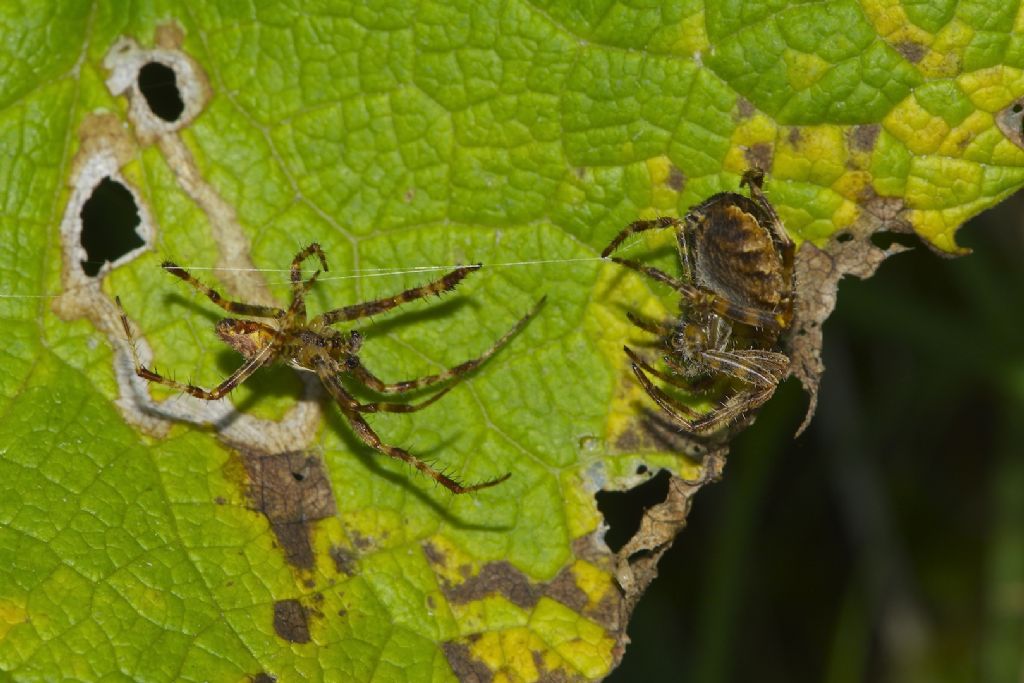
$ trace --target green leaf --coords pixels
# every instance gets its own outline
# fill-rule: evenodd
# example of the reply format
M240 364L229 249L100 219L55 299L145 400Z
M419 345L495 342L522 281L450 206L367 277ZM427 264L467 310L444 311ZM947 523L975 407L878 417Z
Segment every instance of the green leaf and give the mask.
M768 171L766 190L795 239L831 250L836 235L910 229L939 251L954 253L958 225L1024 185L1020 97L1024 96L1024 46L1009 5L981 1L663 3L473 2L275 4L264 8L236 3L32 3L0 9L0 149L0 314L6 342L0 349L0 505L0 669L19 679L235 680L260 674L346 680L445 680L496 671L508 680L601 679L624 654L626 616L684 518L702 466L652 434L650 401L633 380L620 346L636 335L623 316L629 309L664 316L677 305L665 292L596 256L617 231L639 217L678 214L715 192L736 189L741 172L756 164ZM157 267L170 257L233 297L288 301L287 273L226 270L224 266L287 269L293 254L312 240L323 245L332 267L309 297L312 312L402 291L463 262L485 263L452 295L363 323L366 364L389 381L433 373L481 353L542 296L549 300L538 316L486 365L423 413L369 416L379 434L471 482L512 473L506 484L458 498L362 445L334 406L320 398L307 422L294 410L306 386L287 368L262 371L231 395L240 417L218 427L166 419L180 400L150 404L130 391L115 293L161 370L212 387L239 362L209 329L220 311ZM152 246L92 280L81 274L74 227L101 158L140 201ZM163 55L178 70L194 66L182 125L147 124L111 80L131 55ZM619 554L608 551L594 492L634 486L662 467L675 473L666 502Z

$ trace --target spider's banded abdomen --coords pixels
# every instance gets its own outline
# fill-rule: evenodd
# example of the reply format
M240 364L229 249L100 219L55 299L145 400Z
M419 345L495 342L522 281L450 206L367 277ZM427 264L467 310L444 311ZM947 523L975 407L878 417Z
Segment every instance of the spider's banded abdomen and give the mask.
M777 309L791 286L785 279L782 258L769 232L765 227L767 219L760 208L747 197L734 193L722 193L713 197L694 210L694 226L692 243L688 246L693 250L694 278L696 283L737 303L769 311Z

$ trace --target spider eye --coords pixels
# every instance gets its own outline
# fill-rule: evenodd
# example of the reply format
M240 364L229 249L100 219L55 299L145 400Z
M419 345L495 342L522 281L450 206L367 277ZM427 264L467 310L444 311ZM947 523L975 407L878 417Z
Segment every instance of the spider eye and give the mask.
M345 364L348 369L353 370L358 367L359 363L356 357L351 355L346 357Z

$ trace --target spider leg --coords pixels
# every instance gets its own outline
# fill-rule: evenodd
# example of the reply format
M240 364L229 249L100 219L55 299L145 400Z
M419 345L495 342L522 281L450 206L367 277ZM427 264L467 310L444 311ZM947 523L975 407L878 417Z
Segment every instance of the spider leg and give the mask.
M297 253L292 262L290 270L290 278L292 285L293 299L289 310L298 313L304 321L306 313L305 295L313 285L321 270L317 270L308 280L302 282L301 267L302 262L314 254L318 257L323 271L329 271L327 260L319 244L314 241Z
M360 363L358 358L354 357L355 365L344 369L366 386L375 391L386 394L402 393L430 386L454 378L459 378L480 366L498 351L532 319L546 300L546 296L540 299L531 309L488 349L479 356L436 374L393 383L387 383L378 378Z
M739 392L729 397L725 402L708 412L700 414L675 400L652 382L636 364L632 368L646 391L665 412L688 432L700 435L710 434L734 421L744 414L760 406L771 397L775 387L770 387L752 392Z
M451 385L444 388L428 399L419 403L405 403L384 401L380 401L362 404L358 403L353 406L356 411L363 413L375 413L379 412L406 413L416 412L425 408L437 401L451 390L456 385Z
M671 355L664 355L663 359L667 366L677 374L688 378L688 390L695 392L706 392L716 384L716 378L709 374L704 374L693 377L688 370L681 362Z
M692 292L692 296L696 297L698 292L697 288L687 284L680 280L676 280L673 276L663 270L659 270L655 267L624 258L610 258L609 261L631 268L646 275L651 279L670 287L678 292Z
M279 308L238 302L224 299L219 293L201 282L183 268L170 261L165 261L160 265L164 270L188 283L208 297L213 303L230 312L256 317L279 318L285 316L285 311Z
M737 350L731 351L705 350L701 355L708 364L715 369L760 388L773 388L777 386L789 365L789 358L783 354L764 350Z
M700 414L688 406L682 404L654 384L640 366L634 363L631 368L643 387L655 402L675 420L691 431L695 431L691 426L694 420L700 418Z
M658 269L632 260L613 258L609 260L637 271L676 290L692 305L708 308L722 316L757 327L778 331L785 328L789 321L780 320L783 315L761 309L734 303L713 293L677 279Z
M656 336L663 337L670 336L673 332L673 328L668 324L638 315L628 311L626 314L627 319L637 327Z
M310 256L315 254L319 259L323 271L329 271L329 267L325 256L319 244L314 241L297 253L292 262L290 272L290 279L294 286L302 281L301 272L301 263Z
M511 472L494 479L467 486L462 484L403 449L383 443L381 439L359 413L357 407L359 405L352 395L348 393L341 383L337 373L338 368L332 363L321 358L315 365L316 371L324 385L335 400L357 436L367 445L385 455L410 464L422 473L430 477L456 494L467 493L499 484L510 477Z
M293 283L293 292L292 301L289 307L289 313L299 316L303 324L306 319L306 313L305 296L313 286L322 271L317 269L307 280Z
M602 258L606 258L617 249L620 244L631 235L651 229L661 229L671 227L678 227L682 222L677 218L667 216L663 216L655 219L647 220L639 220L629 224L621 231L616 236L601 253Z
M320 315L313 322L320 321L327 326L336 322L349 321L382 313L397 307L403 303L435 294L439 295L455 288L458 283L471 273L481 268L481 263L459 267L440 278L425 285L407 290L399 294L375 300L328 311Z
M205 400L218 400L227 394L251 375L258 369L272 361L276 355L276 344L270 344L240 367L227 378L211 390L207 390L191 384L179 382L170 378L165 377L147 368L141 363L135 341L127 316L118 297L114 297L120 312L121 322L125 332L137 375L145 380L165 385L187 393L197 398Z
M721 404L704 415L695 424L698 433L710 433L738 420L764 404L774 394L774 386L752 391L743 391L733 394Z
M687 301L693 305L709 308L716 313L734 320L772 329L781 329L774 313L757 308L736 304L713 293L675 278L656 268L627 259L611 258L611 261L635 270L678 291Z
M691 384L685 381L682 377L661 371L652 366L628 346L624 346L623 349L632 362L633 366L638 367L646 373L652 375L673 386L685 390L692 390L693 388Z

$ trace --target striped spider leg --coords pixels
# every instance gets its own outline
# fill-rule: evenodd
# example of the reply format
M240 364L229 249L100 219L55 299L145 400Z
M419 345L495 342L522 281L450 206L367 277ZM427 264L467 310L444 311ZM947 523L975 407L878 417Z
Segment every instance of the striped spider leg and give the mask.
M215 304L231 313L265 320L222 319L214 326L218 336L243 356L245 362L233 373L211 390L168 378L144 366L139 356L128 319L118 299L121 320L138 376L148 381L165 385L204 400L217 400L228 394L260 367L280 362L317 375L358 437L370 447L387 456L407 462L454 493L465 493L496 485L507 479L510 473L472 485L464 485L405 450L384 443L363 417L363 413L412 413L427 407L437 401L467 375L495 354L536 314L543 302L543 298L507 332L479 356L433 375L392 383L384 382L366 368L358 357L364 339L358 330L339 331L330 326L387 312L407 302L451 291L466 277L480 268L479 264L458 267L438 279L391 296L327 311L311 319L307 318L305 297L322 271L329 271L327 260L320 246L314 242L295 255L290 270L292 299L287 309L227 300L181 267L169 261L162 264L163 268L202 293ZM345 383L345 379L379 393L401 395L411 391L448 383L431 397L418 403L391 401L358 402ZM303 280L301 264L314 255L322 268Z

